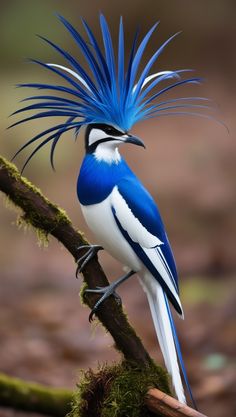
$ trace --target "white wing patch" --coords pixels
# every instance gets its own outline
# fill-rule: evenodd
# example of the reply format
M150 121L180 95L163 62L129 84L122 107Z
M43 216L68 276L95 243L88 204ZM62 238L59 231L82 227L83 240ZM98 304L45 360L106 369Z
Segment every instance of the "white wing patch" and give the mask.
M158 238L150 233L141 223L138 219L132 212L125 200L119 192L117 185L113 190L111 196L111 203L115 210L118 219L123 229L126 230L130 237L134 242L139 243L141 247L148 248L153 248L164 243Z
M182 313L181 317L183 318L183 311L180 300L177 290L176 284L174 280L173 276L167 263L162 253L163 252L159 250L160 248L151 249L143 248L144 251L155 268L159 273L162 278L175 298L175 299L179 306L182 311Z

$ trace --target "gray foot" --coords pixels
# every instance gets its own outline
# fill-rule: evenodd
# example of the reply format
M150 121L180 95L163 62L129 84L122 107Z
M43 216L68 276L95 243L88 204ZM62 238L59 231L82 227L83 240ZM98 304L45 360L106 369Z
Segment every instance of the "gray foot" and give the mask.
M83 255L76 261L78 265L76 271L76 278L78 278L78 274L82 272L84 268L91 259L97 254L99 250L103 250L103 247L98 245L83 245L78 248L78 251L82 250L87 249L87 252Z
M84 290L87 292L92 293L102 294L101 298L97 301L92 310L89 316L89 321L90 323L93 319L94 314L96 313L99 307L106 299L112 295L114 296L119 304L121 304L121 299L120 297L115 291L118 286L134 274L135 274L135 271L130 271L130 272L120 278L108 286L104 287L98 287L95 289L88 289Z

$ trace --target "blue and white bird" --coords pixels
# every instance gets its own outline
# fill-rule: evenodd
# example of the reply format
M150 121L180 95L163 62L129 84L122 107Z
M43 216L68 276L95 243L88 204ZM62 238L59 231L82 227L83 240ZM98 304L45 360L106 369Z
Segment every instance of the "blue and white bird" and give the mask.
M63 49L47 39L42 38L59 53L68 65L48 63L33 61L60 77L64 83L55 85L40 83L28 83L21 86L47 92L24 99L34 101L13 114L37 109L37 113L15 123L14 125L31 120L48 117L65 117L66 119L38 134L21 147L15 156L24 149L42 139L25 162L23 169L35 153L44 145L51 142L51 151L50 156L52 167L55 148L62 134L70 130L74 130L76 138L82 126L86 126L85 135L85 155L79 174L77 186L78 197L85 220L93 232L100 246L91 246L85 256L79 258L79 268L80 272L93 255L102 247L128 268L129 272L107 288L91 290L102 294L101 298L95 306L93 313L99 308L101 302L113 293L119 284L136 272L147 296L156 332L167 369L171 376L174 389L179 400L184 403L185 397L179 369L179 362L189 392L192 397L169 304L171 303L179 316L183 318L183 311L179 295L178 278L175 262L163 222L155 202L120 154L120 145L131 144L144 147L143 141L129 133L132 126L139 121L155 117L186 114L206 116L199 111L208 107L203 97L182 97L160 100L170 90L175 89L185 84L199 83L200 79L195 77L181 78L188 70L167 70L155 73L151 72L152 67L164 49L176 35L172 36L160 46L141 68L141 61L149 40L158 24L152 27L139 43L136 32L126 64L123 21L120 17L118 40L118 52L116 56L109 28L104 16L100 14L100 25L104 47L100 46L88 24L82 19L87 39L83 38L79 32L64 18L59 16L60 20L72 36L86 63L86 67L81 65L79 60ZM163 87L159 87L161 83L166 83Z

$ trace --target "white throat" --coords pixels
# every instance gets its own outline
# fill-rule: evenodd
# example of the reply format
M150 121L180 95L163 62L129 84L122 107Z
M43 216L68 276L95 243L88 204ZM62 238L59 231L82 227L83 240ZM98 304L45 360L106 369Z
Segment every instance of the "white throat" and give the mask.
M109 164L115 163L117 164L120 162L121 158L118 148L119 141L113 141L111 142L105 142L98 145L94 153L95 158L99 161L103 161Z

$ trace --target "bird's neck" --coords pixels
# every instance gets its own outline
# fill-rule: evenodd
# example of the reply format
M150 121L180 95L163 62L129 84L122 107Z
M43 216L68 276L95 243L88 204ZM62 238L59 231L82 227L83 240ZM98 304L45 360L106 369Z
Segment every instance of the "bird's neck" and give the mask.
M80 169L77 185L77 192L80 203L86 205L96 204L102 201L109 196L115 185L122 179L127 176L133 175L132 172L124 160L119 153L114 155L108 152L104 153L102 158L100 153L86 154Z

